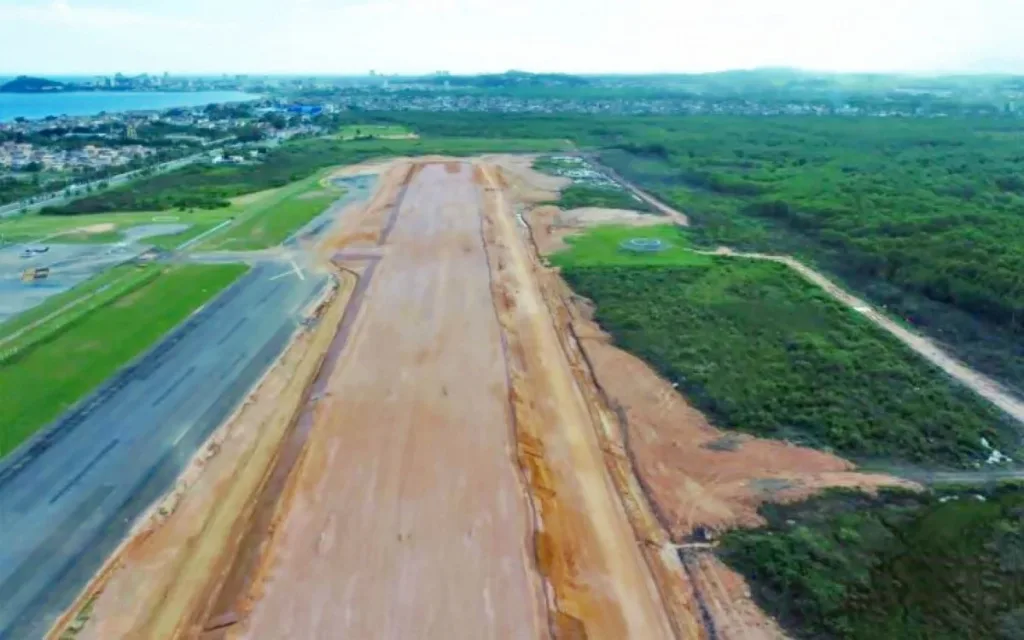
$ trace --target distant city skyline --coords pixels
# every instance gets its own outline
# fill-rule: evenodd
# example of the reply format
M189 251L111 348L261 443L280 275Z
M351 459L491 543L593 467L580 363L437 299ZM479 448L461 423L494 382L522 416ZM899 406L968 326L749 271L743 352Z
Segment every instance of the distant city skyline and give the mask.
M457 73L499 72L511 69L576 73L688 73L764 67L790 67L815 71L852 72L973 73L994 72L1024 73L1024 41L1017 32L1024 19L1024 2L1013 0L864 0L854 3L786 0L764 3L757 0L557 0L347 0L175 0L156 0L143 4L127 0L0 0L0 75L94 75L152 73L217 75L221 73L363 75L374 69L381 73L422 74L442 69Z

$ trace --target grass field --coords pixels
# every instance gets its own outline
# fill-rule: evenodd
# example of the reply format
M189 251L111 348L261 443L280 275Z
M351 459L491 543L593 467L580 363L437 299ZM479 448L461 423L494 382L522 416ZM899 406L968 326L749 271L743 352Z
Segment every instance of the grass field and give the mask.
M552 263L560 267L667 265L709 265L712 261L711 257L689 251L689 242L685 234L675 225L667 224L644 227L633 227L622 225L611 225L596 227L581 235L565 238L570 248L551 257ZM666 243L667 249L654 253L637 253L620 248L622 243L632 239L657 239Z
M292 232L320 213L344 193L340 189L321 186L319 180L326 172L319 172L313 176L278 189L272 189L233 198L229 207L208 210L200 209L151 212L128 212L80 215L28 215L0 221L0 234L6 242L29 242L57 234L63 234L52 238L53 242L88 242L101 243L116 242L122 239L121 231L135 226L163 222L179 223L193 225L187 230L178 234L148 238L144 242L165 249L172 249L228 220L236 222L202 243L202 247L208 249L257 249L271 247L281 242ZM99 233L75 232L83 227L95 225L114 225L114 231Z
M98 243L116 242L122 239L120 231L132 227L157 223L172 223L191 224L191 228L180 234L149 238L146 242L164 248L171 248L212 228L223 221L239 214L241 208L233 206L225 209L205 210L177 210L145 212L124 212L75 216L32 214L0 220L0 235L5 243L18 242L31 242L56 234L63 234L50 239L54 242L67 243L83 242ZM97 233L75 232L84 227L109 224L115 226L112 232Z
M1007 418L964 388L957 385L890 336L781 264L690 254L681 246L663 253L633 256L618 249L618 242L631 235L645 237L659 233L682 246L684 235L668 226L641 229L598 228L573 241L571 249L553 258L574 290L597 303L597 319L621 347L648 361L720 426L832 449L850 457L962 466L986 459L982 437L1015 458L1019 440Z
M153 280L129 294L98 309L0 366L0 455L4 455L94 389L126 363L155 343L166 333L245 272L247 267L240 265L182 265L167 268Z
M761 509L769 524L761 529L728 532L718 550L723 559L748 578L756 601L796 638L828 638L925 640L974 638L1017 640L1024 636L1024 485L1008 485L994 489L917 494L889 491L876 498L840 489L796 505L768 505Z
M326 172L319 172L313 176L282 188L254 195L258 196L254 201L251 195L238 198L232 206L241 207L234 223L200 243L197 248L201 250L253 250L267 248L280 244L292 233L320 214L345 193L339 188L322 185L320 181Z
M119 265L101 273L71 289L46 299L43 303L11 318L0 326L0 365L13 357L16 353L46 339L88 313L142 286L159 275L161 267L157 265Z

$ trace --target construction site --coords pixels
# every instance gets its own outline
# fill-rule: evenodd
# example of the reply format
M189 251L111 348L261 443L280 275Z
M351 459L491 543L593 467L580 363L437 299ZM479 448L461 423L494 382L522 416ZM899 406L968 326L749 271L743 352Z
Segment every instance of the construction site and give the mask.
M546 259L571 234L598 223L649 225L650 216L600 208L566 213L545 205L568 181L536 172L529 156L403 158L342 168L333 177L376 176L376 188L366 200L346 205L304 252L336 281L250 393L199 449L171 491L154 504L50 630L50 638L703 638L785 638L781 628L754 604L745 581L715 558L715 531L759 524L758 506L767 501L796 500L829 486L875 487L909 482L859 473L843 458L790 444L720 432L644 362L616 347ZM670 221L685 226L685 215L669 210Z

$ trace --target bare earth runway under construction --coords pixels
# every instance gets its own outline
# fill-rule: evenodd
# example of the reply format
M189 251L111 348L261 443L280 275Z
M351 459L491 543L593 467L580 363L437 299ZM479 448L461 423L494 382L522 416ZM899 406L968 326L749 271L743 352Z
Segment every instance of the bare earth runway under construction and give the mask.
M342 215L315 250L321 260L333 258L344 293L328 304L293 366L286 361L220 442L219 449L170 515L131 543L113 571L100 576L78 601L90 612L79 638L139 637L264 638L671 638L693 625L685 608L666 606L664 558L674 558L670 548L636 527L637 502L623 497L607 466L613 448L600 433L607 417L544 292L510 179L527 158L416 158L347 168L338 172L379 172L379 188L366 206ZM301 387L280 391L293 378Z
M354 334L327 385L327 398L321 401L288 518L278 538L263 597L252 614L247 636L258 638L305 637L534 638L543 632L541 584L530 568L528 507L516 469L501 333L492 303L487 260L482 240L479 195L469 165L426 165L411 183L396 220L386 255L376 268Z

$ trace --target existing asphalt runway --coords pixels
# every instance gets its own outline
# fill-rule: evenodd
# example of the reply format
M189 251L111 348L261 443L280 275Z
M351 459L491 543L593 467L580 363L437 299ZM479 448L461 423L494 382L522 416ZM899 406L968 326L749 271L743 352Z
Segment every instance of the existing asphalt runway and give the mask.
M123 539L138 516L170 488L206 438L231 412L283 349L298 326L301 313L327 284L328 276L305 273L302 280L289 263L267 262L258 265L134 364L125 368L81 405L0 464L0 639L41 637Z

